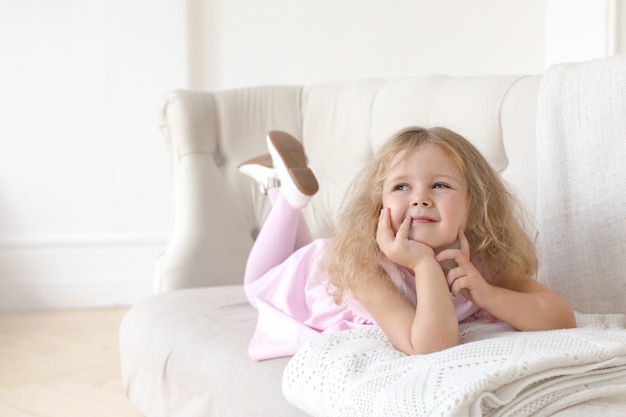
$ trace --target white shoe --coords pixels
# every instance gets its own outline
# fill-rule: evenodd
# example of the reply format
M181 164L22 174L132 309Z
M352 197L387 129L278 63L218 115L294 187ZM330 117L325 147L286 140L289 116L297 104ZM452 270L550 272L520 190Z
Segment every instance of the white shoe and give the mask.
M267 189L278 187L280 184L272 163L271 155L267 154L264 154L241 163L238 167L239 172L249 176L259 184L259 189L263 194L267 194Z
M307 164L307 159L302 144L296 139L288 133L280 131L270 131L267 137L266 141L273 165L274 170L280 184L281 192L289 204L295 208L302 208L308 203L311 197L318 191L319 187L318 183L314 174Z

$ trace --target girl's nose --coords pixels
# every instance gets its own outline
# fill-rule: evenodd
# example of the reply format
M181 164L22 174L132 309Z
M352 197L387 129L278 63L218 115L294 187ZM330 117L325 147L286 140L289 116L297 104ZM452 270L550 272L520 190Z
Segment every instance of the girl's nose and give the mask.
M416 198L411 201L411 206L418 207L416 206L425 207L430 207L432 206L432 202L430 199L424 198Z

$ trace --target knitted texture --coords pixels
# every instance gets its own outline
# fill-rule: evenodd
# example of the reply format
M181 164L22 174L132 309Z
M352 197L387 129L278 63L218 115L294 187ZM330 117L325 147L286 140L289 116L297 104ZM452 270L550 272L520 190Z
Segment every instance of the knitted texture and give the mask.
M461 323L461 345L434 354L407 356L394 348L380 329L358 329L323 336L304 346L290 361L283 375L283 391L289 401L314 417L457 416L548 416L560 410L588 400L626 394L626 332L624 315L588 315L578 314L579 328L544 332L518 332L503 323L487 324L480 320Z

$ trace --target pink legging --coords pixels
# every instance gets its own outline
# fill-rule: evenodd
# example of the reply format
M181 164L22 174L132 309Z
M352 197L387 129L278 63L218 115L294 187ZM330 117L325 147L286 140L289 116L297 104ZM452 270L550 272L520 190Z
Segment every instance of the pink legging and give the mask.
M263 276L290 257L296 250L312 242L312 237L305 220L300 209L293 208L283 197L279 188L272 188L267 191L272 207L257 237L249 255L244 276L244 288L249 302L256 308L255 296L257 286L263 283Z

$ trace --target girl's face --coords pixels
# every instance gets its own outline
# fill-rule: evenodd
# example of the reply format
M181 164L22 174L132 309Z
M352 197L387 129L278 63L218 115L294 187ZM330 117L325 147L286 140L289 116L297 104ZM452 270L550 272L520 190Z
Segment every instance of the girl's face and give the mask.
M382 204L386 208L390 208L392 227L396 233L405 216L411 216L412 220L409 233L409 239L418 241L431 247L436 252L442 250L456 242L459 231L465 229L468 213L468 193L466 181L452 160L442 150L426 143L416 150L407 158L404 151L395 157L393 168L389 171L383 184Z

